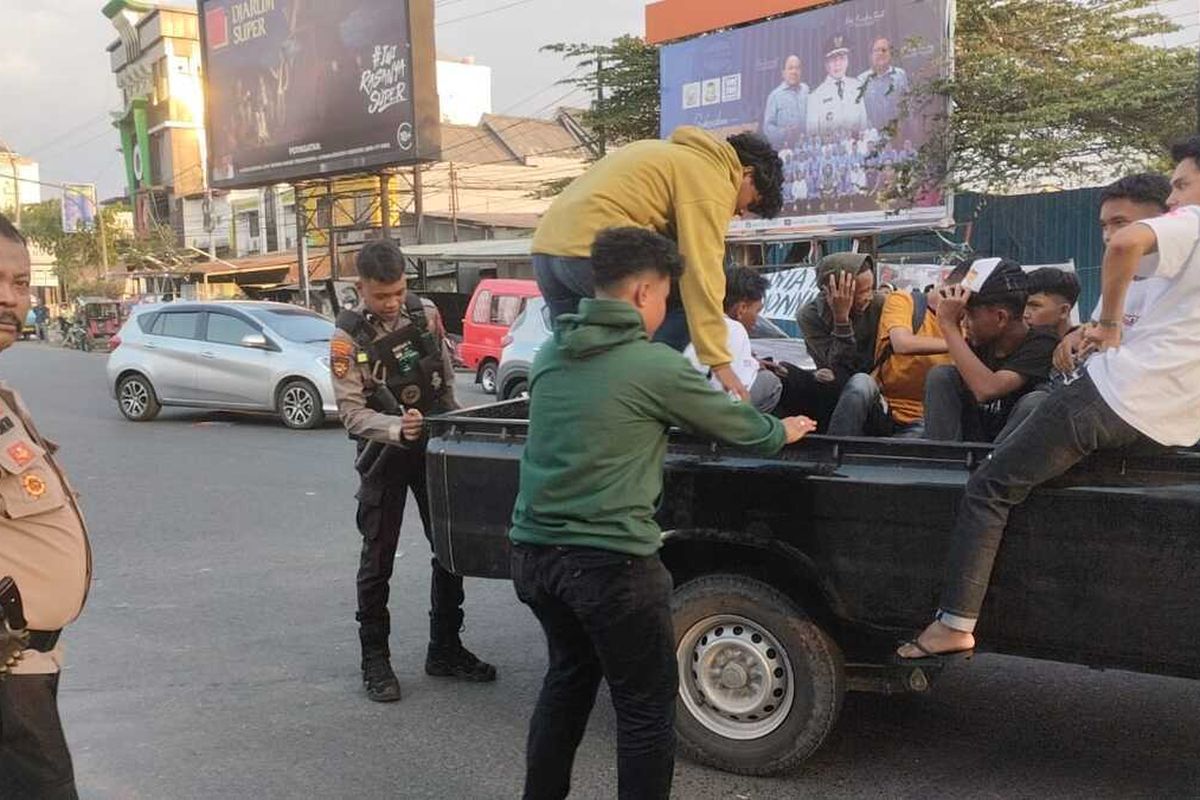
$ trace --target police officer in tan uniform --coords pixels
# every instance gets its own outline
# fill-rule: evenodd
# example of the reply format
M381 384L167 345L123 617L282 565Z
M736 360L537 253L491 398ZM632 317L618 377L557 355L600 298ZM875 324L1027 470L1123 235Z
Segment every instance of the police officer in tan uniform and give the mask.
M427 539L431 539L425 473L423 415L458 408L453 389L453 367L442 324L435 307L407 290L402 251L392 240L371 241L361 250L357 262L362 308L340 313L331 343L330 364L339 412L348 433L359 443L356 467L360 475L357 522L363 541L357 588L363 680L368 698L380 702L397 701L401 695L399 683L390 664L388 595L407 493L413 491ZM495 668L479 660L461 644L463 588L461 579L432 559L430 633L425 669L429 675L483 682L495 680Z
M59 632L80 614L90 582L91 562L83 517L62 469L53 456L57 446L39 434L25 405L13 389L0 381L0 585L0 648L0 800L77 797L70 754L63 733L56 703L59 673L63 658ZM0 215L0 351L16 342L30 304L30 260L24 239L6 218Z

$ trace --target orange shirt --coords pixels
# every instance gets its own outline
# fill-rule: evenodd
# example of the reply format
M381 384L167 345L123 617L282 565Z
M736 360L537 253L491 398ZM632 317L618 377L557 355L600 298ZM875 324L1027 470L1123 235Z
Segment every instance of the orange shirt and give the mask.
M895 421L902 424L912 423L923 417L923 400L926 376L933 366L953 363L949 354L927 355L902 355L894 352L877 370L876 377ZM914 304L912 292L898 291L889 295L884 303L879 324L875 353L877 359L890 340L889 331L897 327L911 329ZM933 309L928 309L917 335L942 339Z

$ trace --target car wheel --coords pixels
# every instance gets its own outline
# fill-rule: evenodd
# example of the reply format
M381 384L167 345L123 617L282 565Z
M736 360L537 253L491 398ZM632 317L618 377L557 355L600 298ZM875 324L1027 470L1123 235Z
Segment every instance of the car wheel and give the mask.
M124 416L131 421L140 422L152 420L158 415L161 407L151 383L145 376L135 373L124 377L117 383L117 396L119 408Z
M495 394L497 389L496 383L498 367L496 361L488 360L481 365L478 372L477 380L484 392L491 394Z
M283 384L279 390L277 406L280 418L286 426L293 429L308 430L320 426L324 421L324 414L321 397L316 388L308 380L294 379Z
M841 652L832 639L785 595L761 581L735 574L716 574L689 581L676 589L672 602L679 675L676 728L682 751L696 761L730 772L748 775L772 775L800 764L819 748L838 718L846 685Z
M515 381L510 382L504 391L501 400L508 400L523 397L528 395L529 385L527 379L520 379Z

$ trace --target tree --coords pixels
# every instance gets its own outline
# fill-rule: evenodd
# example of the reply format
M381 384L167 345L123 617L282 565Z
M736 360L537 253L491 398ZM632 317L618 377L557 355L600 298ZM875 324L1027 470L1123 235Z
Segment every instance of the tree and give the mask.
M564 59L575 62L578 74L560 81L566 85L573 85L587 92L594 100L583 121L595 134L601 154L606 147L659 136L660 114L659 49L634 36L624 35L605 45L558 43L544 46L542 50L561 54Z
M929 179L983 191L1002 190L1046 181L1084 183L1151 166L1161 166L1170 142L1188 133L1195 112L1196 56L1192 49L1155 47L1158 37L1179 27L1153 10L1155 0L958 0L952 77L919 76L908 106L912 113L924 113L933 98L953 97L953 114L932 115L933 135L914 163L900 170L896 184L899 201L914 196ZM659 136L659 66L656 48L632 37L621 37L610 45L562 44L545 47L591 71L563 81L596 93L596 56L602 58L605 99L589 112L589 122L615 143ZM948 53L936 66L949 66Z
M65 296L96 293L105 294L122 288L102 275L106 246L110 271L116 271L122 266L169 271L185 263L186 259L175 245L173 231L158 225L144 237L130 236L118 221L118 215L127 208L104 206L100 208L105 224L106 243L101 240L101 233L98 227L75 233L66 233L61 226L61 202L57 198L36 204L24 206L22 212L22 231L26 237L52 255L55 261L55 271Z
M949 183L984 190L1007 189L1037 181L1089 182L1161 163L1170 142L1188 133L1195 100L1195 55L1190 49L1154 47L1150 42L1179 27L1152 10L1154 0L958 0L953 78L930 80L916 90L913 102L935 95L953 98L953 112L935 123L938 133L923 150L922 160L936 164L949 150Z

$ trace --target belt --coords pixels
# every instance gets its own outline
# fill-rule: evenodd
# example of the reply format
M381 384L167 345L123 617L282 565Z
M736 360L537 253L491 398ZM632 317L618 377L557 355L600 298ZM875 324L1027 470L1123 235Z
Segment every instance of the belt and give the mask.
M44 653L52 651L55 647L59 639L62 629L53 631L29 631L29 644L27 648Z

